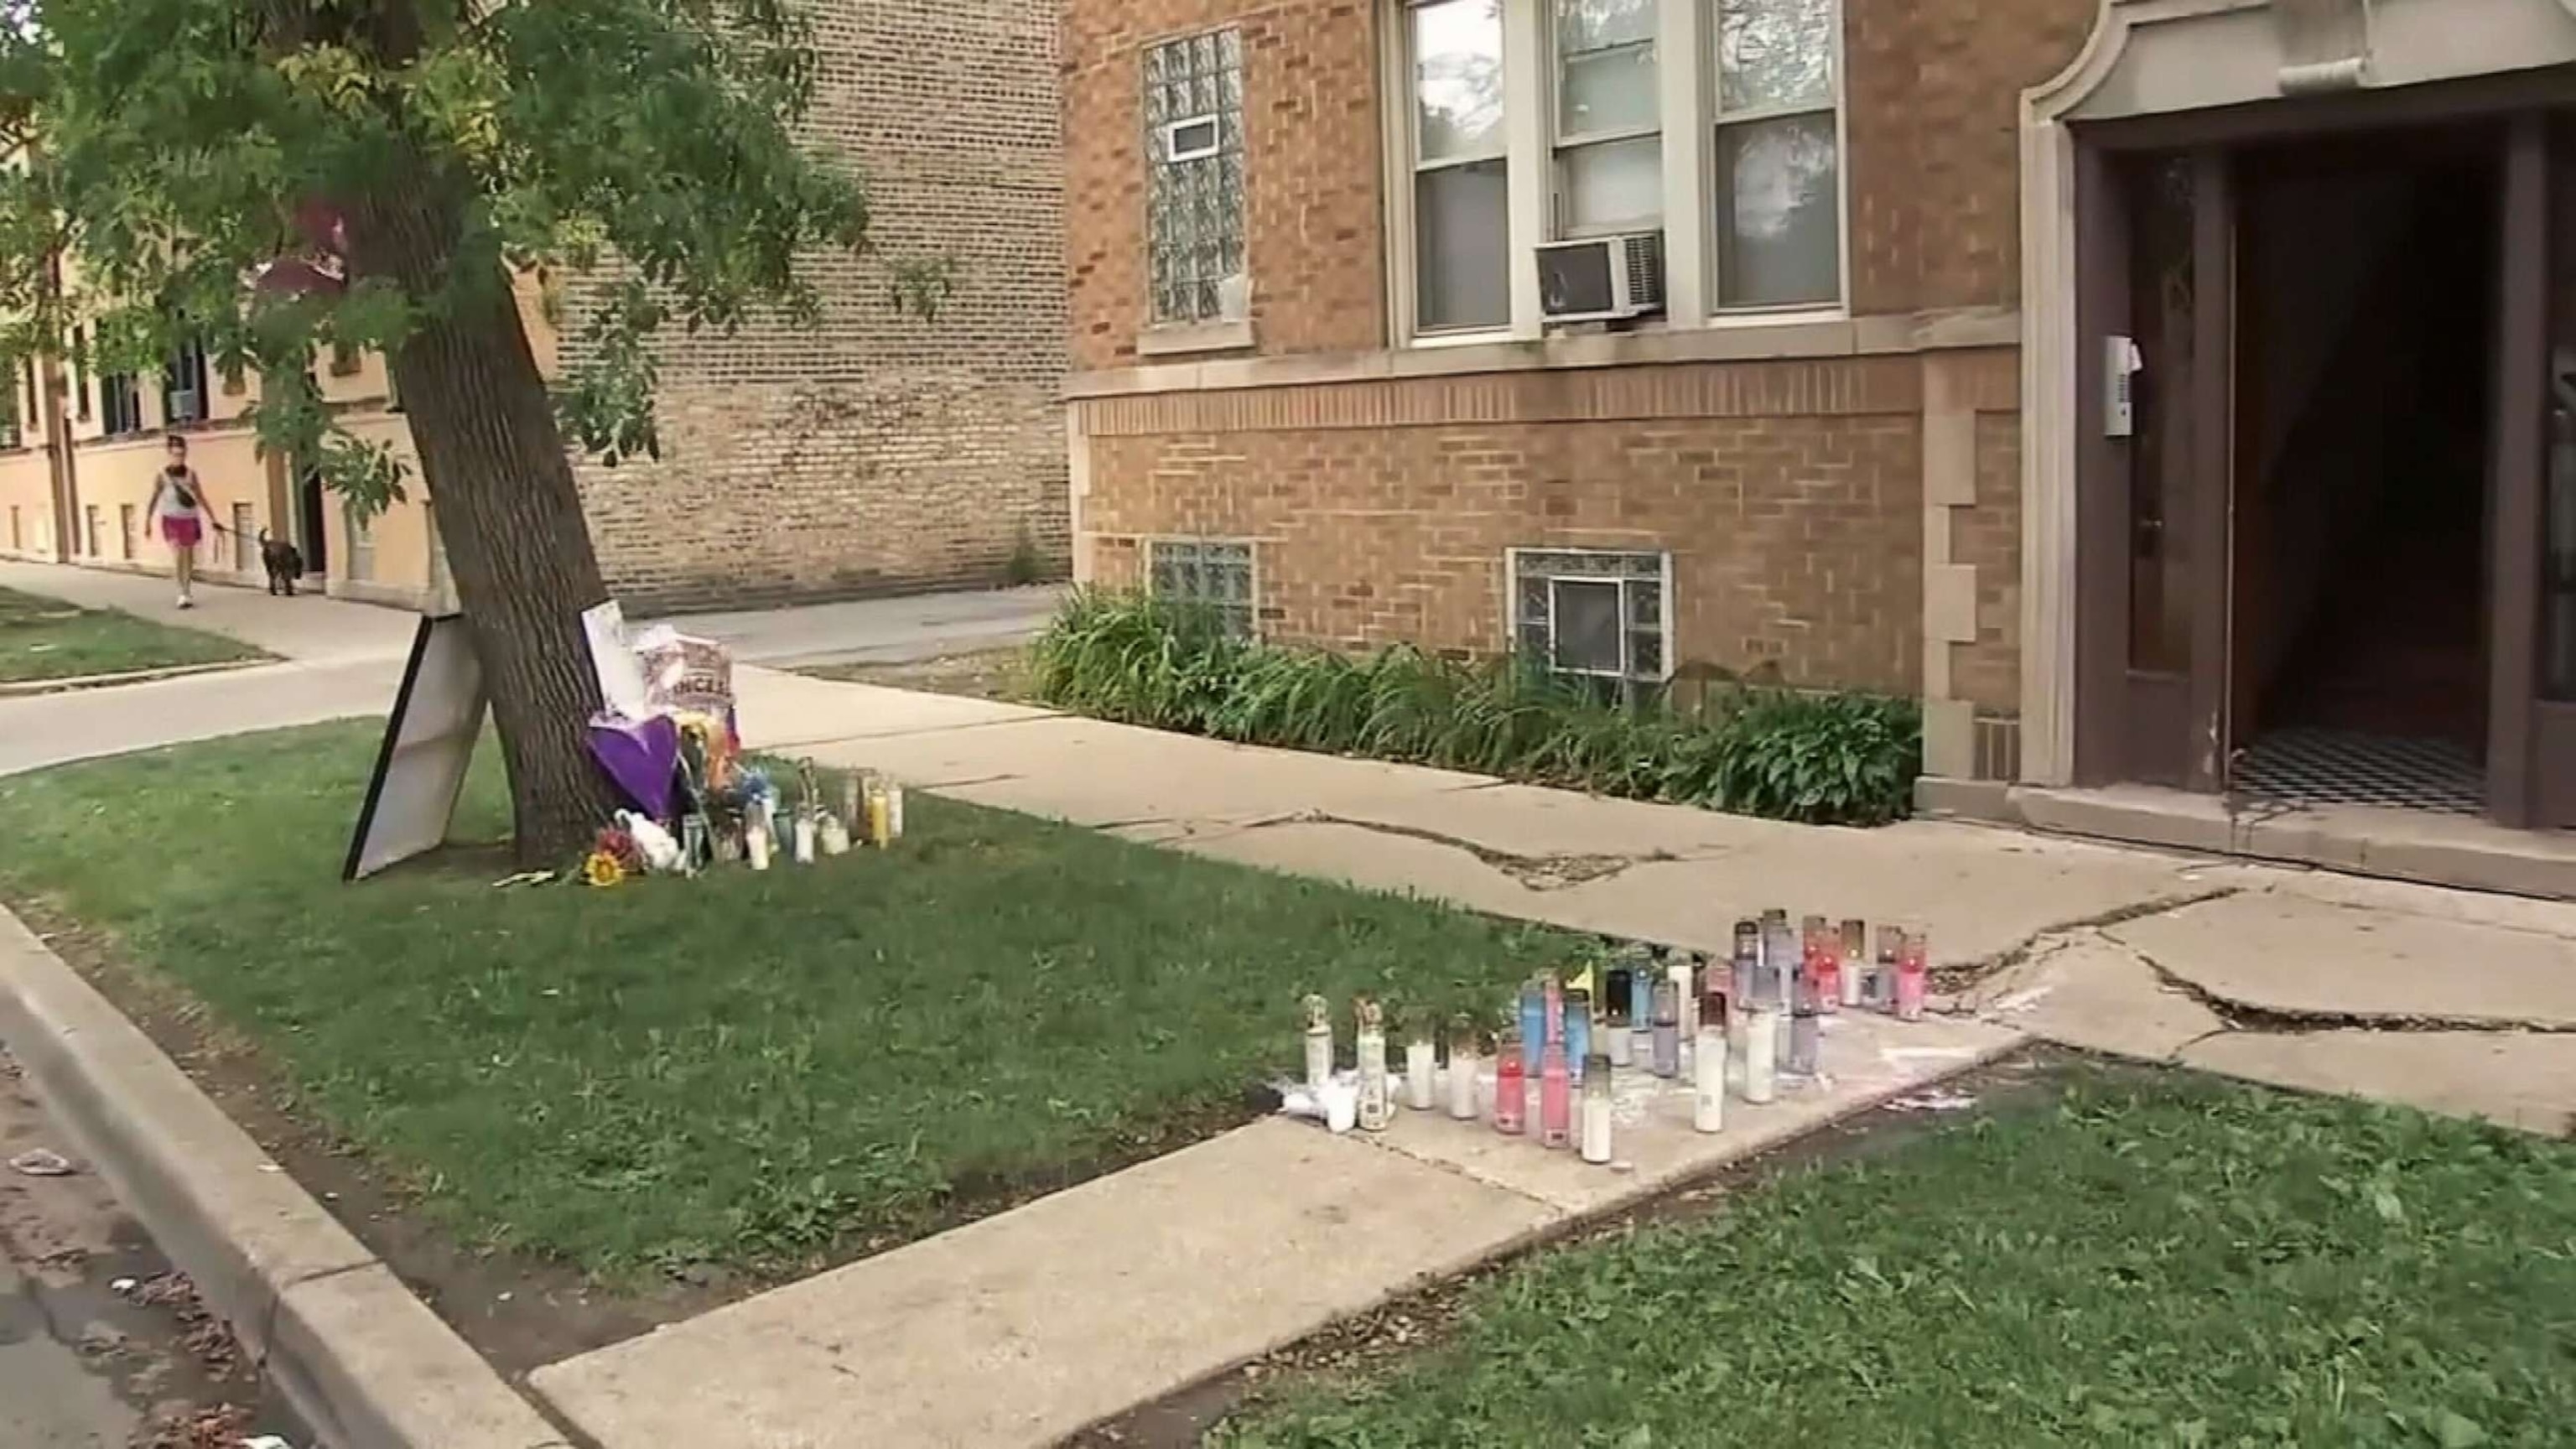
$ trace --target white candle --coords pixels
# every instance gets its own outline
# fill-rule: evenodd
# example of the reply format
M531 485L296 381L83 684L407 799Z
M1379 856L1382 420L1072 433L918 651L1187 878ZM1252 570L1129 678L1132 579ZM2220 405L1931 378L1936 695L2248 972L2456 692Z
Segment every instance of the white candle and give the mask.
M1727 1050L1725 1033L1719 1025L1703 1021L1700 1026L1694 1055L1697 1068L1694 1091L1694 1128L1701 1133L1718 1133L1724 1129L1724 1105Z
M1472 1048L1464 1047L1453 1038L1446 1081L1448 1113L1451 1118L1462 1121L1474 1121L1478 1116L1479 1097L1478 1086L1480 1063L1478 1055Z
M1694 1045L1697 1033L1698 1002L1693 967L1686 961L1669 966L1666 977L1673 983L1678 1001L1677 1025L1678 1033L1678 1079L1685 1082L1695 1081Z
M1628 1068L1634 1059L1632 1051L1633 1032L1628 1026L1605 1026L1602 1037L1608 1060L1614 1068Z
M888 832L890 839L900 840L905 834L905 788L898 782L889 780L886 785L888 821Z
M1358 1060L1359 1087L1358 1122L1363 1131L1383 1131L1392 1121L1392 1102L1383 1031L1368 1013L1371 1009L1365 1006L1355 1034Z
M1778 1033L1785 1020L1775 1008L1760 1005L1751 1011L1747 1025L1744 1078L1744 1094L1746 1102L1766 1105L1775 1099Z
M1413 1110L1428 1111L1436 1105L1435 1077L1436 1073L1436 1052L1433 1042L1427 1037L1413 1039L1407 1047L1406 1094L1407 1106Z
M1586 1092L1581 1110L1580 1156L1585 1163L1596 1165L1609 1164L1613 1154L1613 1102L1607 1093Z
M1305 1002L1304 1058L1307 1087L1320 1095L1332 1074L1334 1052L1328 1004L1322 997L1309 995Z
M793 848L795 862L800 865L811 865L816 858L817 840L816 823L810 814L800 814L794 823Z
M765 872L770 867L771 845L766 827L756 821L746 828L745 843L751 869Z

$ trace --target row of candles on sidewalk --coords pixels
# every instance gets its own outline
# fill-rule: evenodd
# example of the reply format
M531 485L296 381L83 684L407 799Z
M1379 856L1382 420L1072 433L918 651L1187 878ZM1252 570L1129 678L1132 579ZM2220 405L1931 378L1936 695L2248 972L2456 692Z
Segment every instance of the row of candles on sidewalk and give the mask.
M1597 1017L1592 993L1549 972L1521 989L1516 1023L1497 1034L1490 1119L1498 1133L1517 1136L1529 1133L1529 1085L1538 1084L1538 1137L1549 1149L1577 1145L1586 1163L1611 1162L1613 1070L1638 1068L1693 1086L1695 1130L1722 1132L1730 1076L1746 1103L1773 1102L1785 1079L1812 1080L1819 1071L1823 1017L1846 1009L1880 1011L1909 1022L1922 1019L1928 982L1928 942L1925 934L1882 925L1874 964L1866 954L1868 925L1854 918L1835 932L1821 915L1805 918L1802 941L1792 936L1785 910L1736 923L1732 961L1723 967L1698 954L1634 944L1623 949L1602 971L1602 1008ZM1364 997L1355 1004L1358 1088L1355 1123L1364 1130L1383 1130L1392 1123L1396 1095L1387 1060L1383 1008ZM1449 1117L1477 1121L1483 1033L1463 1015L1450 1024L1445 1094ZM1306 1086L1320 1097L1334 1072L1330 1003L1311 995L1305 999ZM1406 1047L1404 1105L1425 1112L1439 1106L1441 1094L1435 1043L1426 1028Z

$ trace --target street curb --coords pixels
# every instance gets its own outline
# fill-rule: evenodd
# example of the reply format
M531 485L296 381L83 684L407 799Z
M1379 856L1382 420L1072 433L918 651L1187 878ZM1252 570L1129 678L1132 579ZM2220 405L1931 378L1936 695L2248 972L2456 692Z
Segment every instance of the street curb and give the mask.
M316 1432L335 1449L568 1449L561 1434L192 1082L149 1038L9 912L0 908L0 1039L89 1162Z

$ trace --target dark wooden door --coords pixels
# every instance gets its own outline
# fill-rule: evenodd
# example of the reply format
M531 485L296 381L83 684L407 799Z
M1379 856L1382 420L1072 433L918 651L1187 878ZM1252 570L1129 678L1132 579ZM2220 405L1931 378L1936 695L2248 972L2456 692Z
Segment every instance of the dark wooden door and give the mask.
M2500 312L2505 320L2499 370L2492 611L2493 639L2489 782L2491 810L2502 823L2576 828L2576 116L2535 113L2515 119L2506 137Z
M2235 227L2228 157L2218 148L2104 155L2086 150L2078 168L2080 386L2078 775L2088 782L2135 780L2209 791L2224 789L2229 739L2229 480L2234 461L2233 368ZM2116 375L2130 369L2128 418L2118 418Z

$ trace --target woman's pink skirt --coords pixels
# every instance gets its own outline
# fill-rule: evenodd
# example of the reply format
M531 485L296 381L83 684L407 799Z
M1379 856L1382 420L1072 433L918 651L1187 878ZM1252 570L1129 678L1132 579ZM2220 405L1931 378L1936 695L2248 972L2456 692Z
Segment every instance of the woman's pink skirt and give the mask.
M165 540L174 548L189 549L197 547L201 540L201 522L195 517L165 516L158 521Z

